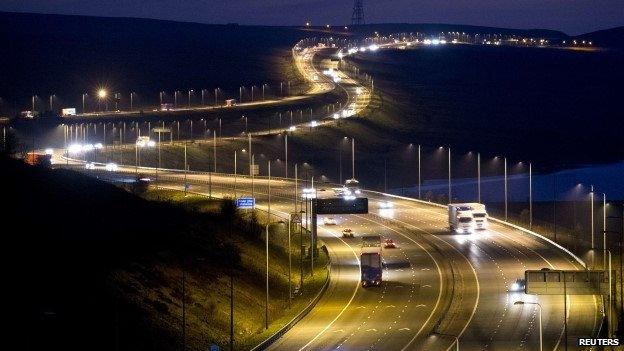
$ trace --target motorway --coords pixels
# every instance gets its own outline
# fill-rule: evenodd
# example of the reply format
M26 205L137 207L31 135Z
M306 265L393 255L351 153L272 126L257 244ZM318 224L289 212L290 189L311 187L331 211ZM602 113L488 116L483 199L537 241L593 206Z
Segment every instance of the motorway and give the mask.
M523 277L525 269L578 269L582 267L573 258L539 238L508 226L492 223L490 229L470 235L449 234L446 209L425 203L365 191L370 201L370 214L336 216L338 225L319 227L319 238L327 248L332 262L330 285L314 309L273 345L271 349L306 350L330 349L447 350L459 335L461 350L534 350L538 342L537 309L533 306L513 306L514 301L541 302L543 309L545 350L564 350L563 301L562 296L538 298L509 290L515 279ZM382 239L391 238L397 243L397 249L384 249L384 283L381 287L361 288L359 280L359 238L363 235L381 235ZM601 320L600 305L592 296L569 296L568 311L569 350L576 350L576 338L596 335ZM227 175L191 173L186 176L193 192L221 197L251 195L252 183L251 178ZM271 212L283 216L294 210L294 182L290 180L272 179ZM182 189L184 176L181 172L159 170L159 179L163 186ZM254 178L253 189L259 208L267 210L267 178ZM357 236L353 239L341 237L340 232L345 227L353 229ZM379 202L390 199L394 204L394 209L379 209ZM123 177L134 172L134 167L122 167ZM154 169L142 169L140 174L150 174ZM100 169L99 176L113 175Z
M450 350L458 337L462 350L536 350L538 343L537 308L533 305L515 306L514 301L540 302L543 307L544 350L565 350L563 296L533 296L510 290L512 283L528 269L582 269L580 263L566 253L536 236L503 224L492 223L489 229L469 235L450 234L446 209L435 205L373 192L364 192L370 201L370 214L336 216L338 225L319 227L319 237L327 248L332 262L330 285L313 310L273 345L270 349L283 350ZM254 194L260 209L268 208L268 179L261 178L234 177L230 175L189 172L186 178L193 192L218 196ZM577 350L576 338L595 336L601 326L601 302L593 296L568 296L568 349ZM397 249L383 249L384 265L384 284L380 287L362 288L359 279L359 257L360 237L365 234L380 235L382 239L391 238L397 243ZM271 181L271 211L283 216L294 210L295 188L293 180L275 179ZM185 177L180 171L160 170L158 179L161 185L181 189ZM120 167L119 173L105 172L99 164L95 173L112 177L134 172L134 167ZM353 239L340 237L341 230L346 227L353 229L356 235ZM350 90L357 85L342 71L342 80ZM379 204L383 200L392 200L394 209L380 209ZM154 174L154 169L141 168L140 174ZM369 99L358 103L358 108L364 108ZM314 68L307 75L320 74ZM332 64L322 59L323 65Z

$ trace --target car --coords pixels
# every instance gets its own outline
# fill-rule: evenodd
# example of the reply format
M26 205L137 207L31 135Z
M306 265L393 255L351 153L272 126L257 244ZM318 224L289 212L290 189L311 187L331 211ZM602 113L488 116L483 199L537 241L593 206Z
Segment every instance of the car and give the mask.
M85 169L92 170L94 170L96 168L94 163L92 162L87 162L85 165Z
M510 291L524 291L526 286L526 284L525 279L519 278L514 281L511 286Z
M391 239L385 239L384 244L384 248L396 248L396 246L395 242Z
M380 200L379 207L382 209L390 209L394 207L394 205L391 201L385 200L381 201Z
M117 171L118 169L118 165L115 163L107 163L105 167L106 170L109 171Z
M337 223L334 217L324 217L323 220L323 224L326 225L336 225Z
M354 236L354 235L353 231L349 228L344 228L342 232L342 237L345 238L353 238Z

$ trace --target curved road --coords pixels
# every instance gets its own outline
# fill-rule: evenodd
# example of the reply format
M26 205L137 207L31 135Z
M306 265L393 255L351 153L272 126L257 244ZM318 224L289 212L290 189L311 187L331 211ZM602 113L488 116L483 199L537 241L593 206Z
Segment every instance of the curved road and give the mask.
M319 228L319 236L327 248L332 260L332 270L330 286L312 311L273 345L272 349L304 350L333 349L378 350L449 350L458 336L462 350L535 350L538 344L537 309L532 305L514 306L515 300L538 301L543 305L544 340L545 350L564 350L563 296L531 296L509 290L515 279L523 277L525 269L580 269L580 264L576 260L540 238L505 225L492 222L489 229L472 235L449 234L446 209L418 201L371 192L365 192L370 201L370 214L337 216L338 225ZM380 287L362 288L359 281L359 237L365 234L381 235L382 239L391 238L397 243L397 249L383 249L385 283ZM594 296L568 296L568 350L577 349L576 338L596 336L601 320L600 305ZM195 192L204 193L211 191L217 196L251 194L253 180L229 175L190 173L188 179ZM290 180L272 180L272 210L284 213L292 212L294 200L294 183ZM257 177L253 182L254 194L260 207L266 206L267 179ZM184 176L178 171L161 171L158 178L170 187L180 187ZM352 228L357 236L353 239L340 238L340 233L343 227ZM379 200L393 200L394 209L379 209ZM358 86L342 72L344 82L352 92ZM134 172L134 167L121 167L119 171ZM141 169L142 174L151 173L154 169ZM369 102L365 101L357 106L362 108Z

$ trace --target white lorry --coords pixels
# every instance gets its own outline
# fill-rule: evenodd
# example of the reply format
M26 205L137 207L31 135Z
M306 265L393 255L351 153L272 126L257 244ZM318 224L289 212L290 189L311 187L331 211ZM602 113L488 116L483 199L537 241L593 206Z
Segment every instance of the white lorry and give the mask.
M484 204L476 203L467 203L472 209L473 220L474 220L476 229L488 229L488 215Z
M451 231L462 234L468 234L473 233L475 228L473 216L472 211L472 207L467 204L448 204L449 226Z

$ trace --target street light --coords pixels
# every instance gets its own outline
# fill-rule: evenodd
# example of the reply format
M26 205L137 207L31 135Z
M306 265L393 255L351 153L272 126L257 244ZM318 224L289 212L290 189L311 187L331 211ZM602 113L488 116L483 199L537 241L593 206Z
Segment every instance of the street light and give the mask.
M98 98L100 102L103 100L105 100L105 108L107 111L108 107L107 100L106 100L108 93L105 89L99 89L97 93Z
M514 305L523 305L527 304L534 305L538 306L539 314L539 350L542 351L543 349L543 339L542 318L542 307L540 303L536 302L515 301L517 302L514 302Z

